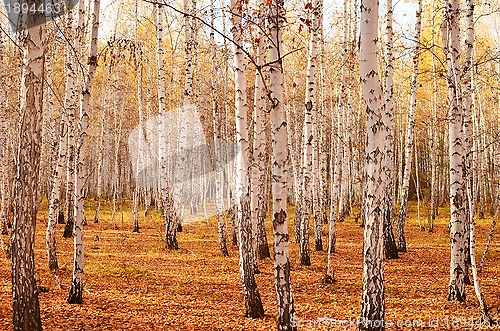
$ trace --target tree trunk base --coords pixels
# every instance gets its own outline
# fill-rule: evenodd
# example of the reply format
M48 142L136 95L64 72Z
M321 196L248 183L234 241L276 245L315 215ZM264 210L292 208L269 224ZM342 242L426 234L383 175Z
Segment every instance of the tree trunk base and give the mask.
M83 303L82 298L82 285L74 282L72 282L69 294L67 301L70 304L81 304Z
M464 280L463 280L465 285L472 285L468 272L465 276L464 274Z
M131 231L134 233L139 233L139 227L138 226L134 226L133 230Z
M325 284L333 284L337 282L333 275L333 272L332 275L333 276L327 275L326 274L322 281Z
M464 302L466 298L465 291L462 292L464 293L460 293L460 292L456 286L449 286L449 292L447 298L448 301L453 301Z
M221 246L221 254L226 257L227 257L229 256L228 252L227 247L222 248Z
M336 249L335 251L336 242L336 238L333 238L333 239L330 244L330 253L335 253Z
M323 247L321 238L319 238L315 240L315 250L318 251L323 251Z
M304 255L300 257L300 264L304 266L310 266L311 264L310 260L310 256L308 255Z
M54 271L52 270L57 270L59 269L57 259L50 261L49 262L49 270Z
M260 319L265 317L264 311L260 297L258 294L253 296L255 297L249 299L245 304L246 311L245 316L246 317L255 319L259 318Z
M66 224L65 227L63 235L64 238L69 238L73 237L73 221L69 220L64 224Z
M391 242L390 240L385 243L384 251L386 260L387 259L397 259L399 258L398 249L393 241Z
M407 252L407 248L406 241L404 237L398 236L398 241L397 248L398 252L406 253Z
M175 236L173 237L175 238L167 238L166 241L166 248L172 250L177 250L179 249L177 240Z
M65 223L64 213L60 211L58 216L58 220L57 223L60 224L65 224L66 222Z

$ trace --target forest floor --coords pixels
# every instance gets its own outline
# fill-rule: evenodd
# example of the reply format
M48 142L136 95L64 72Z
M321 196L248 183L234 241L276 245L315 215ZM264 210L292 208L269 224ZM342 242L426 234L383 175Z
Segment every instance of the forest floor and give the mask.
M164 229L157 213L147 220L140 214L140 233L132 233L132 220L129 203L124 209L122 230L122 213L117 214L118 231L113 229L110 204L103 205L100 227L93 222L95 202L91 201L87 211L89 225L85 227L85 287L83 304L73 305L66 303L72 271L73 239L62 238L63 225L57 225L57 249L60 269L55 273L48 271L45 249L45 230L47 219L46 201L40 208L36 233L36 265L38 285L48 287L48 292L39 295L44 330L276 330L276 304L272 258L259 262L260 273L256 277L266 316L261 321L244 318L244 305L238 270L238 251L230 246L230 257L222 257L219 251L215 219L186 226L178 236L180 249L176 251L165 250L163 240ZM419 230L414 204L410 204L410 216L406 228L408 251L398 259L385 261L385 286L386 318L395 323L421 320L424 326L435 326L437 320L437 329L467 329L461 325L479 317L478 303L472 286L467 286L467 300L463 303L446 301L449 277L449 244L447 208L441 208L432 233ZM362 256L363 228L351 218L337 225L337 244L333 259L336 283L327 286L321 283L326 271L327 252L315 252L311 228L311 267L300 266L298 256L299 246L291 234L291 272L297 321L302 325L315 322L317 327L299 327L299 330L319 330L318 319L355 320L360 313L362 282ZM500 317L500 243L494 239L480 277L483 292L492 317ZM1 258L0 263L0 330L11 330L11 296L10 259ZM477 221L476 253L480 261L492 219L489 213L486 219ZM272 250L272 226L267 222L269 246ZM294 209L290 208L289 225L293 224Z

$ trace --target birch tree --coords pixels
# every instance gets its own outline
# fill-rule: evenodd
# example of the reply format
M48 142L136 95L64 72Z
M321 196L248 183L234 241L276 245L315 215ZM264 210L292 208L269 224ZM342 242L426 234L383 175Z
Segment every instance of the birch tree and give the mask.
M134 43L135 41L134 54L136 59L137 71L137 101L139 117L139 134L142 138L143 134L143 113L142 90L142 61L138 58L142 55L140 51L139 38L139 18L138 7L139 5L138 0L135 0L134 5ZM139 218L138 214L140 195L140 186L136 183L134 191L134 198L133 221L134 225L133 232L139 232ZM139 162L142 167L144 164L143 149L142 140L139 140Z
M88 67L80 98L80 111L78 137L76 153L77 160L75 177L76 189L75 199L83 199L83 193L85 178L85 162L87 151L87 133L89 117L88 113L93 81L97 66L97 49L100 5L100 0L94 0L93 3L91 35L89 55L87 63ZM83 230L84 212L79 210L83 205L83 201L79 203L75 200L75 224L74 247L74 262L72 280L69 295L67 299L68 303L82 303L83 281L84 257Z
M163 11L162 7L159 3L156 8L157 40L157 80L159 113L158 130L158 152L159 158L158 177L159 197L165 221L165 244L167 249L178 249L177 232L180 213L177 212L175 203L173 193L167 182L166 146L165 117L166 113L165 94L165 70L163 57L164 53L163 36ZM178 198L179 203L182 201Z
M36 218L39 203L36 192L38 184L40 164L43 96L43 81L45 48L44 39L45 29L44 24L36 24L44 20L43 13L27 11L24 24L25 30L20 32L23 54L20 99L20 108L19 145L16 160L16 172L13 183L13 204L14 210L11 241L12 249L11 271L12 275L13 313L13 330L33 331L42 330L39 302L35 274L35 240ZM27 6L35 6L35 1L27 0Z
M432 149L433 153L430 154L431 162L431 167L430 208L431 209L428 229L429 233L433 231L434 220L437 215L438 205L438 182L437 177L438 173L437 169L438 161L437 153L438 141L438 108L437 104L438 100L438 90L436 66L436 57L434 53L432 55L432 65L433 87L433 119L431 127L432 127ZM435 4L432 7L432 44L435 45L434 37L435 39Z
M466 197L464 187L464 149L463 142L464 138L463 129L463 115L460 70L460 34L459 21L460 9L458 0L447 0L445 10L445 17L442 25L443 39L443 44L447 61L447 75L449 107L449 155L450 170L449 174L450 210L450 239L451 247L450 278L448 296L448 300L465 301L465 288L464 283L465 267L465 250L467 241L465 223L465 205Z
M71 32L69 37L67 50L69 58L67 65L67 78L65 90L65 103L64 105L67 117L67 136L66 179L66 195L65 199L66 217L66 222L63 237L68 238L73 237L74 217L74 205L75 200L74 196L75 192L74 182L75 178L75 173L74 169L75 163L75 124L76 112L78 105L78 83L77 52L79 49L77 40L79 39L75 32ZM67 21L67 25L68 32L72 30L73 18L72 14L68 10ZM80 26L77 31L81 31Z
M96 211L94 219L94 223L99 223L102 192L102 179L104 150L103 146L104 134L104 118L101 114L99 117L100 125L100 134L98 144L98 153L97 176L97 204Z
M55 232L55 226L57 222L61 193L63 175L65 174L65 166L67 162L68 123L67 112L67 108L74 106L77 95L75 88L76 79L74 70L75 62L74 46L71 42L73 39L72 12L68 11L66 15L66 26L65 33L69 40L66 45L66 63L67 69L66 73L64 105L61 109L58 155L55 168L54 168L52 189L50 194L48 210L48 218L46 234L46 245L48 261L48 265L50 270L58 269Z
M334 282L334 273L331 264L331 253L335 253L336 237L336 225L339 207L340 183L340 175L342 164L343 141L342 138L344 129L343 126L343 120L344 108L347 107L347 72L348 46L348 36L349 32L348 28L347 5L347 1L345 1L343 11L343 47L342 54L343 64L341 71L341 87L339 97L339 105L337 109L337 130L335 134L333 130L334 124L334 118L332 115L331 154L331 207L330 212L329 235L327 273L324 280L326 282ZM333 142L336 137L336 151Z
M416 14L415 35L415 45L413 59L413 69L411 83L411 90L410 111L408 117L408 122L405 149L405 166L403 174L402 192L397 227L398 251L403 252L407 252L406 244L406 240L404 232L405 223L408 212L408 195L412 160L412 156L414 144L414 135L415 119L417 104L417 94L418 86L420 46L421 22L423 0L419 0Z
M306 87L304 125L303 148L303 168L302 187L303 193L301 221L300 261L301 265L310 265L309 246L309 230L310 216L312 204L311 198L312 198L313 146L314 139L313 120L317 113L317 104L316 100L317 86L316 72L317 66L317 52L318 34L320 26L319 21L319 11L318 0L314 0L312 6L312 24L310 32L309 51L308 57Z
M233 41L232 48L233 52L235 76L234 80L235 84L235 99L236 139L238 148L236 158L236 186L238 213L238 235L240 276L244 294L245 306L246 311L244 316L255 318L263 318L264 312L260 296L254 276L254 266L252 254L252 239L251 216L248 170L248 159L249 149L247 119L246 86L245 71L246 67L245 60L245 56L243 51L242 24L241 20L243 3L239 0L231 0L230 5L232 25L231 30Z
M385 58L386 62L385 73L385 88L384 92L385 98L385 103L384 124L386 128L385 147L385 156L384 165L387 180L384 195L385 202L384 215L384 247L385 257L389 259L399 257L394 237L393 228L394 204L394 178L393 174L394 170L394 121L393 78L394 73L393 58L394 58L393 51L393 7L392 0L386 0L386 30L385 37L386 51Z
M266 163L267 159L266 152L266 135L265 116L264 112L266 107L267 98L262 75L262 67L266 59L266 53L265 16L265 0L259 0L258 19L259 35L257 45L256 63L258 67L255 74L255 90L253 116L254 126L253 163L251 177L251 197L252 219L254 238L254 249L260 259L264 259L270 256L266 235L264 222L266 217L267 207Z
M383 252L383 214L385 173L384 169L385 127L383 120L384 105L382 88L380 82L377 67L378 21L378 0L361 0L360 33L359 68L363 98L366 104L366 128L367 132L366 157L366 193L363 256L363 289L361 311L361 320L360 328L367 330L384 330L383 322L385 312L384 293Z
M74 166L75 176L74 178L75 182L74 211L75 227L79 221L81 225L86 225L84 202L84 185L86 174L86 170L84 162L85 158L85 154L83 157L82 169L79 170L80 160L83 143L81 143L82 135L87 137L88 116L87 109L82 109L81 104L81 93L84 91L87 78L84 78L83 68L80 65L79 72L79 80L77 88L77 95L76 99L80 109L79 113L75 113L75 119L77 119L78 127L75 125L75 162ZM79 59L83 58L83 51L85 32L85 22L84 18L85 14L85 5L83 1L80 1L78 8L78 20L75 43L75 51ZM82 127L82 118L85 123ZM75 237L78 230L75 228ZM85 148L83 148L83 152L86 153Z
M270 84L271 106L270 117L272 129L272 147L274 159L272 180L273 208L272 216L274 235L274 271L275 285L277 294L278 326L278 331L297 331L296 323L292 323L295 319L295 312L290 273L289 248L289 239L287 219L287 200L286 185L288 178L288 154L286 129L287 125L285 112L283 108L283 62L281 56L283 52L282 40L285 17L284 13L283 0L274 0L271 4L269 20L270 28L269 59L270 63Z
M316 104L314 108L315 110L313 114L313 152L312 167L313 171L312 176L312 187L313 191L312 193L314 229L315 245L315 251L323 251L322 234L322 219L320 201L320 197L321 189L320 184L321 180L320 161L321 136L321 128L319 127L323 118L322 113L318 109L318 87L319 85L317 77L316 80ZM318 42L319 38L323 38L322 30L323 10L323 0L317 0L317 6L313 10L314 19L316 20L317 28L316 36L317 34L316 43L316 70L318 65Z
M469 235L470 243L470 253L471 263L473 278L473 283L475 292L478 299L479 305L484 323L492 323L491 317L490 319L487 306L483 295L481 291L480 286L477 268L475 256L475 223L474 216L473 212L469 212L469 216L470 236ZM466 185L467 194L469 209L470 211L474 211L473 205L473 201L471 191L471 185L470 180ZM472 0L468 0L467 4L469 8L467 15L472 14L473 16L473 9Z
M473 92L472 80L474 39L474 4L469 0L466 2L466 26L465 53L463 64L463 127L464 141L464 166L463 173L466 187L468 185L472 188L474 177L472 165L473 156L472 153L472 124L473 102L472 98ZM469 277L468 266L470 263L470 240L466 240L466 261L465 276L464 280L467 285L472 284ZM469 238L471 226L469 223L472 218L468 215L475 212L469 209L469 205L467 202L466 207L465 221L466 237ZM467 195L468 198L473 197L472 195ZM476 205L474 202L470 205Z
M325 48L324 25L323 12L321 16L320 41L320 75L321 79L320 83L321 89L321 103L319 115L320 120L319 125L320 137L319 145L320 143L319 169L320 193L319 199L320 215L321 219L319 224L329 224L329 216L328 211L330 203L329 198L328 170L330 146L331 142L328 138L327 131L327 107L326 103L327 93L326 80L327 82L326 73L326 68L325 59L326 55Z
M159 3L156 8L157 42L157 72L158 106L159 113L158 132L158 153L159 157L158 178L159 184L158 182L159 191L158 191L166 227L165 239L167 248L176 249L178 247L176 235L177 227L174 228L174 219L170 218L168 207L172 207L168 200L171 199L171 193L168 188L166 168L166 148L165 123L164 121L166 112L165 97L165 70L163 57L164 53L163 34L163 11L162 7Z
M9 177L8 173L9 167L8 128L9 114L7 110L7 92L3 87L0 91L0 146L4 146L0 150L0 233L0 240L1 248L4 252L6 257L10 259L10 245L8 236L9 232L8 230L9 186ZM3 81L6 77L4 77L4 54L5 50L3 40L3 34L0 34L0 71L3 75L1 77Z
M214 35L214 31L212 28L210 31L211 68L211 90L214 133L214 139L215 155L214 159L215 169L215 193L218 228L219 247L223 256L228 256L227 244L226 242L224 218L224 199L223 201L224 191L223 182L222 159L224 155L221 142L222 142L222 115L217 103L216 74L216 68L217 64L216 57L216 48ZM214 26L214 0L211 0L210 6L211 20L212 27Z

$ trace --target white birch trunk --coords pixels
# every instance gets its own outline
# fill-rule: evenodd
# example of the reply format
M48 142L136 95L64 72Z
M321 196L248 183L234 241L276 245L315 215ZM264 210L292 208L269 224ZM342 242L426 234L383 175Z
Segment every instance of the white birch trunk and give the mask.
M348 26L347 7L347 1L344 2L343 27L343 52L342 57L344 65L342 66L341 77L341 88L339 96L339 105L337 108L337 129L335 134L333 130L334 126L334 122L333 109L332 113L331 154L331 203L330 212L329 237L327 271L325 278L325 282L334 282L334 273L331 266L331 253L335 253L336 235L336 225L339 206L340 177L340 173L342 165L342 153L343 149L342 145L343 127L343 110L347 105L347 69L348 47L348 37L349 31ZM334 142L335 137L337 149L335 154Z
M321 234L322 227L320 215L320 209L319 200L320 196L319 165L319 151L320 145L318 117L319 112L316 107L316 116L313 117L313 148L312 171L312 202L315 246L315 251L323 251L322 237Z
M331 145L331 181L332 185L331 198L330 221L329 226L329 239L328 254L327 273L325 278L325 282L334 282L334 272L332 269L331 253L335 253L336 237L336 225L339 209L340 173L342 164L342 150L343 152L342 143L343 121L343 113L340 106L337 110L338 110L337 130L336 134L332 133L331 140L333 142L335 137L337 138L337 148L335 157L333 157L335 151L333 143ZM346 70L345 65L342 70L342 80L343 88L345 88ZM345 102L345 95L341 90L341 103ZM332 117L332 129L333 127L333 115ZM343 50L346 52L347 48Z
M385 173L384 169L385 127L383 123L384 101L377 69L378 19L378 0L361 0L360 35L359 68L363 98L366 104L366 127L367 133L366 156L366 193L363 256L363 289L361 311L362 322L359 329L376 330L384 330L383 322L385 313L384 290L383 257L383 214Z
M88 67L80 99L80 108L79 133L76 154L77 158L75 178L76 188L75 199L81 199L81 202L75 200L75 225L74 248L74 264L72 281L68 299L68 303L82 303L83 280L84 258L83 229L84 213L78 209L83 205L83 192L86 172L85 171L85 162L87 151L87 133L89 117L88 113L92 86L97 66L97 48L99 21L100 0L94 0L93 4L91 36L88 60Z
M76 33L73 33L69 39L70 41L75 40L75 45L69 44L68 43L66 51L68 52L69 60L66 66L67 70L66 94L64 107L66 108L67 116L68 131L66 169L66 215L66 223L63 235L63 237L68 238L73 237L74 219L75 185L74 181L75 177L75 173L74 169L75 163L75 119L78 102L78 71L76 66L77 62L77 54L75 53L77 44L76 39L77 41ZM68 28L72 23L72 16L71 12L67 12Z
M258 19L259 33L257 49L256 62L259 67L256 71L254 105L253 115L254 125L253 162L251 177L251 198L252 222L254 237L254 249L257 253L258 258L264 259L270 256L266 235L264 222L266 216L267 206L266 167L267 156L266 155L266 129L264 112L267 105L267 99L264 86L262 67L266 59L266 54L265 17L265 0L259 0L258 4L259 8Z
M474 289L479 303L479 307L481 311L482 317L483 322L491 323L492 322L489 316L488 311L485 300L482 294L479 281L478 274L475 257L475 223L474 216L473 212L469 212L470 240L469 244L472 273L473 275ZM468 201L469 211L474 211L474 206L471 191L471 184L469 180L466 185L467 185L467 195ZM472 0L468 0L468 4L472 4Z
M20 111L19 143L18 152L16 158L16 172L13 183L13 205L14 215L11 240L12 248L12 259L11 263L13 304L13 329L35 331L42 330L38 293L36 282L34 257L36 218L39 202L36 192L38 184L40 163L43 96L43 83L45 50L44 39L44 24L35 24L36 21L43 18L41 13L27 11L26 24L32 27L20 32L20 37L23 53L19 113ZM28 7L35 6L35 1L27 0Z
M114 162L113 187L113 200L112 202L113 206L112 217L114 229L117 230L118 228L116 221L117 208L118 192L120 184L119 171L119 158L120 144L122 128L122 122L123 118L121 110L121 96L119 92L121 80L120 81L119 73L115 71L113 74L114 76L114 80L113 84L115 88L114 89L114 130L113 134L114 142ZM113 54L113 48L110 52ZM111 58L110 62L114 60ZM113 55L118 56L118 54Z
M157 5L156 11L157 29L157 78L158 98L159 112L158 135L158 148L159 162L158 173L159 182L158 189L166 228L165 237L165 244L167 249L178 249L177 235L177 230L179 219L181 204L180 197L177 201L179 206L176 205L173 194L167 183L166 145L165 120L166 111L165 96L165 72L163 54L164 56L163 39L163 10L161 5Z
M432 136L432 152L430 153L431 163L431 176L430 209L431 209L428 229L429 233L433 231L435 217L437 216L438 204L438 198L439 184L437 176L438 156L437 158L438 140L438 108L437 104L438 100L438 87L437 83L436 60L435 54L433 52L432 57L433 92L433 116L431 128ZM432 5L432 43L434 46L435 24L435 7L437 6Z
M301 152L296 153L297 148L296 147L297 143L296 134L302 136L298 133L302 131L295 128L296 121L289 106L287 106L286 109L287 129L286 127L287 135L287 145L290 152L291 167L293 171L293 184L295 205L294 228L295 242L300 244L300 233L301 217L300 219L302 200L302 188L300 184L301 174Z
M214 30L210 29L210 36L211 62L211 90L214 133L214 140L215 156L214 160L215 168L215 198L218 226L219 247L223 256L229 256L226 242L224 218L224 200L223 173L222 169L224 152L221 145L222 137L222 115L217 103L216 72L217 61L216 60L216 48L214 34ZM214 0L211 0L210 6L211 18L211 25L214 26Z
M465 301L464 275L466 266L465 251L467 241L465 223L465 206L466 196L464 188L464 150L463 141L464 137L463 130L463 116L460 74L460 44L459 17L460 9L458 0L448 0L446 6L445 17L442 25L443 33L443 43L447 60L449 101L450 112L449 133L449 145L450 169L449 176L450 208L450 237L451 249L450 276L448 300Z
M300 265L310 265L309 246L309 230L310 216L312 204L312 200L313 151L314 134L313 125L313 120L317 112L317 102L316 98L317 86L317 79L316 75L317 67L317 52L318 34L320 26L319 21L320 17L318 1L314 0L312 6L312 25L310 33L309 49L307 71L305 102L304 131L303 142L304 149L302 177L302 187L303 195L301 220Z
M328 210L330 203L329 199L328 170L329 154L330 150L329 141L327 135L327 116L326 99L327 95L325 59L326 56L325 49L323 13L322 11L320 24L321 26L320 43L321 47L320 52L320 73L321 81L320 79L321 93L321 105L319 113L320 119L319 127L320 135L320 146L319 167L320 195L319 199L321 219L321 224L329 224L329 217ZM322 2L323 4L323 0L318 0Z
M75 175L75 204L74 208L75 214L74 216L75 220L80 219L83 225L87 225L85 216L84 199L84 191L83 187L86 175L86 169L84 164L83 167L83 172L79 175L77 174L78 170L77 168L79 160L78 161L79 155L78 154L79 150L78 143L79 145L78 137L81 133L79 127L75 126L75 135L76 139L75 144L75 163L74 167ZM78 58L78 62L82 64L83 54L82 46L84 46L85 28L84 13L85 15L85 3L83 2L79 2L78 13L78 20L75 43L75 50ZM78 69L77 102L81 102L81 97L80 93L84 88L85 80L81 65ZM75 119L81 124L81 119L82 115L80 106L80 114L75 113ZM76 189L79 187L83 188L81 190Z
M287 125L284 109L283 86L283 62L280 54L283 54L282 39L284 20L283 0L274 0L272 4L269 18L271 35L269 47L270 73L271 110L270 115L272 130L272 147L274 159L272 181L273 203L273 210L272 214L274 234L274 274L277 297L278 321L278 331L296 331L295 312L290 273L289 248L289 239L287 219L287 200L286 185L288 178L288 154L286 129Z
M472 81L473 59L474 35L474 5L472 0L466 0L466 28L465 55L463 65L463 111L464 119L463 117L464 151L464 160L463 175L466 182L465 186L469 185L472 191L474 177L472 171L472 121L473 103L472 99L473 91ZM467 240L465 253L466 257L466 268L465 283L470 286L471 283L467 265L470 264L470 257L469 240ZM469 204L466 204L465 225L467 239L470 235L470 229L469 220L472 218L468 215L475 212L469 209Z
M341 222L345 221L345 217L349 212L348 206L349 202L350 169L351 157L351 132L352 128L351 117L351 91L348 89L346 99L347 104L342 108L343 114L344 127L342 140L343 140L342 146L343 150L343 157L339 190L339 209L337 221ZM350 83L348 87L352 87Z
M493 234L497 221L498 217L500 213L500 208L498 205L496 208L495 216L494 216L488 237L486 245L483 252L480 265L478 269L479 274L481 272L485 261L486 255L489 249L491 242Z
M102 189L101 190L102 182L102 177L103 159L104 155L103 154L103 148L104 126L104 118L101 114L100 123L101 121L101 126L98 147L98 152L97 179L97 199L98 199L95 216L94 223L99 223L100 213Z
M413 59L413 68L411 84L411 90L410 111L408 117L408 123L405 148L405 166L403 174L402 192L397 227L398 251L403 252L407 252L406 241L404 230L406 220L408 212L408 194L411 170L414 135L415 119L417 104L417 94L418 86L420 45L421 21L423 0L419 0L416 14L415 35L415 45Z
M9 114L7 110L7 92L3 87L0 91L0 144L3 148L0 149L0 233L0 241L1 247L4 252L6 257L10 259L10 245L8 236L9 232L8 230L9 198L9 177L8 173L9 167L8 128ZM3 72L4 68L4 52L5 50L3 42L3 34L0 34L0 72Z
M53 180L53 184L49 200L47 229L46 234L46 245L48 261L48 265L50 270L58 269L56 250L55 227L57 221L60 202L62 179L65 170L67 147L67 141L68 127L66 111L66 107L61 107L59 138L59 144L56 165L54 168ZM70 89L74 84L74 78L70 70L67 71L65 90L65 103L68 104L70 96ZM73 54L72 46L68 43L66 46L66 60L68 66L72 65ZM71 37L71 20L68 18L68 25L65 32ZM67 16L71 16L71 12L68 12Z
M394 58L393 51L393 5L392 0L386 0L386 11L387 9L385 41L386 47L385 61L386 59L385 76L385 88L384 93L386 106L384 116L384 123L386 127L385 148L385 154L384 165L387 180L384 195L385 202L384 215L384 246L385 258L390 259L399 258L398 252L393 232L394 202L394 107L393 84L394 66L393 62Z
M230 5L232 17L232 22L231 31L234 42L232 46L233 51L235 75L235 101L236 139L238 148L236 158L236 201L238 208L238 236L240 277L243 288L246 312L245 316L253 318L261 318L265 315L254 275L254 267L252 255L252 235L251 218L248 165L249 145L248 139L247 116L246 89L245 68L246 70L245 57L242 48L243 47L242 28L242 3L238 0L231 0Z
M142 86L142 61L138 58L141 56L139 40L138 34L139 34L138 0L135 0L134 5L134 15L135 13L134 24L135 53L137 68L137 101L139 117L139 136L142 137L143 135L143 119ZM134 201L133 214L133 222L134 226L132 232L139 232L139 218L138 214L140 195L141 190L137 182L134 190L133 203ZM139 159L140 166L144 168L143 148L141 139L139 139L139 143L138 150L140 154Z
M420 191L419 170L418 152L417 141L417 135L415 132L414 145L415 166L415 182L417 201L417 217L420 231L424 231L425 230L422 225L420 214Z

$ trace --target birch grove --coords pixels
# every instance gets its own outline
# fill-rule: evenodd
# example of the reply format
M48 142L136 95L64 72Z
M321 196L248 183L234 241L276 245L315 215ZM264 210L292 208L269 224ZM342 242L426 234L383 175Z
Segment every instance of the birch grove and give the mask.
M346 326L363 330L444 327L475 328L498 327L498 240L496 223L500 212L500 43L496 27L500 15L496 2L447 0L443 3L418 1L409 3L346 0L342 2L271 0L118 1L104 4L97 0L70 1L59 6L27 0L30 10L22 3L4 3L0 25L0 271L0 315L0 325L16 330L150 328L262 330L336 329Z

